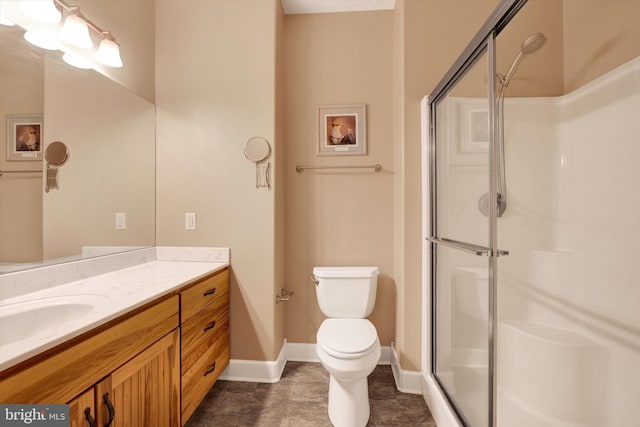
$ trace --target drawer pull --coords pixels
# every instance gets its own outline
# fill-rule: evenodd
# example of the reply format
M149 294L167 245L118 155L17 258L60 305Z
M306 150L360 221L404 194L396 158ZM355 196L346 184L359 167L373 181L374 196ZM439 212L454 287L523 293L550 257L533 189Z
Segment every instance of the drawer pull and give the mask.
M216 321L215 320L210 323L204 328L203 332L205 332L213 328L214 328L214 327L216 323Z
M96 423L94 418L91 415L91 409L92 408L88 407L84 409L85 418L89 426L90 427L96 427Z
M111 402L109 398L109 393L105 393L103 396L104 403L107 407L109 416L109 418L107 422L104 427L110 427L113 422L115 415L115 411L112 403Z
M208 296L214 294L216 292L216 288L211 288L213 289L210 289L205 292L204 292L203 296Z
M203 376L206 376L214 371L216 366L216 362L214 362L209 369L205 372Z

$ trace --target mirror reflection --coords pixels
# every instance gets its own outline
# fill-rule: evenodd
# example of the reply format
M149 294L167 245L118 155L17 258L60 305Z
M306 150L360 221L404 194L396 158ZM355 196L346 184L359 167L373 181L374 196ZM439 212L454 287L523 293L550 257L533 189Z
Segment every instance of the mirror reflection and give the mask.
M17 26L11 27L0 25L0 172L0 274L60 262L155 245L155 108L153 104L95 71L76 69L63 62L57 52L48 52L31 45L23 39L24 30ZM59 187L45 194L42 157L10 158L13 127L8 118L19 115L42 116L40 154L49 152L48 148L55 140L64 143L71 154L58 177ZM116 213L120 220L116 230Z

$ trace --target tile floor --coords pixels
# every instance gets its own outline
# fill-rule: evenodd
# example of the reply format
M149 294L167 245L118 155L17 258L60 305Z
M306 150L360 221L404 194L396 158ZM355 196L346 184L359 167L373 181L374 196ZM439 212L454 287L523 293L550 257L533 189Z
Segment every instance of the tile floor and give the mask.
M185 427L245 427L331 427L327 412L327 399L329 376L320 363L287 362L281 380L273 384L247 382L219 381L213 387L190 419ZM397 391L390 366L380 364L369 377L369 394L371 406L371 414L368 426L401 427L437 427L421 395L406 394Z

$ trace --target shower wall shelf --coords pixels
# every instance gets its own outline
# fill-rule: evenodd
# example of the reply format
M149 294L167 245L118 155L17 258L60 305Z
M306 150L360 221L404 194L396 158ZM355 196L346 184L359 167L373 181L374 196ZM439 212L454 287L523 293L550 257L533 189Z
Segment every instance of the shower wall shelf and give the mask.
M374 165L365 165L331 166L308 166L296 165L296 172L301 173L308 168L310 170L315 169L373 169L373 172L379 172L382 170L382 166L379 163Z

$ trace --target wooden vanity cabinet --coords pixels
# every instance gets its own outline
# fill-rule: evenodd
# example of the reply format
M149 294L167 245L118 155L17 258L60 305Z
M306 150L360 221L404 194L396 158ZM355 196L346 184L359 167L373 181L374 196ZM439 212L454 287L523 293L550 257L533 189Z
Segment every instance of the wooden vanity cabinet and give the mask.
M227 268L122 316L29 360L0 372L0 404L15 403L68 403L70 411L70 426L87 427L92 425L89 419L95 420L95 426L111 425L115 427L162 426L178 427L184 425L229 362L229 270Z
M86 408L90 408L91 417L100 421L109 419L103 396L108 392L115 411L114 425L125 426L151 425L180 426L179 297L174 295L134 311L28 361L0 373L0 403L68 403L73 425L90 426L84 413ZM143 418L143 423L128 422L129 419L138 419L141 413ZM158 421L161 416L160 422L146 423L146 419ZM129 404L123 404L117 399L126 400ZM103 422L97 422L99 426L107 425Z
M216 274L196 283L180 292L181 345L182 423L184 425L223 371L229 363L229 269L225 268Z

